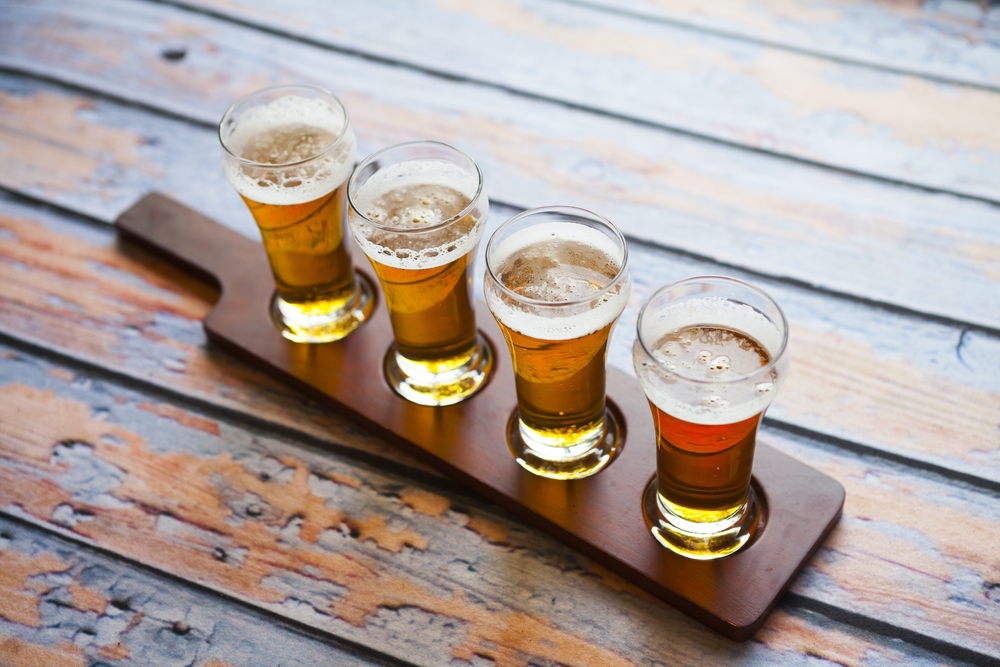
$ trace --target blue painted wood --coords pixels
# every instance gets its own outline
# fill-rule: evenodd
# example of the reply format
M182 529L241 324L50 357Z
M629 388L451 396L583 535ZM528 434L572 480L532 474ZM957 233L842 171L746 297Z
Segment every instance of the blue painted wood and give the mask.
M1000 275L997 234L1000 206L888 184L741 150L494 89L446 80L404 67L394 67L301 44L166 7L125 3L109 6L93 5L73 23L58 23L64 43L90 45L113 28L107 22L128 16L127 31L116 33L126 53L109 57L80 48L69 58L43 47L1 60L190 118L211 127L235 98L271 83L301 81L325 86L342 95L350 108L364 152L405 140L433 137L459 146L481 161L492 198L519 207L570 203L596 210L621 226L630 235L770 275L789 276L804 283L996 329L1000 327L1000 290L991 289ZM203 133L199 150L190 140L170 154L183 171L159 167L171 138L155 136L156 145L139 143L134 153L157 155L146 167L153 178L143 177L139 168L118 163L114 154L97 156L106 177L92 180L91 205L118 213L145 190L156 188L185 201L185 186L200 177L218 179L221 190L204 201L189 201L197 208L226 222L239 201L214 207L227 190L208 155L215 153L213 132ZM190 57L178 62L163 59L162 25L183 26ZM32 171L19 170L8 180L58 200L77 196L78 185L48 187L31 181ZM117 197L117 208L102 204L104 196ZM18 25L29 22L28 8L22 8ZM118 195L131 184L132 196ZM135 111L140 127L146 117Z
M996 4L949 0L902 2L853 2L849 0L812 1L808 0L726 0L711 3L670 0L568 0L574 4L582 4L721 33L840 60L994 89L1000 88L1000 10Z
M16 569L36 573L17 581L0 596L0 665L51 667L76 664L111 664L132 667L187 665L195 664L207 667L302 667L322 664L349 667L388 664L390 657L307 629L169 577L136 566L22 522L0 516L0 561L14 580ZM22 610L37 610L37 624L18 623L10 619ZM24 659L34 651L44 660L34 662Z
M827 605L829 614L854 614L919 634L961 650L996 657L990 638L1000 626L1000 615L989 597L1000 505L994 496L905 468L769 429L764 434L770 443L843 481L849 494L844 519L792 589L799 603L781 605L752 643L732 645L553 540L485 502L393 459L356 457L348 447L319 448L294 433L245 422L188 399L166 395L141 383L127 386L99 371L50 361L5 345L0 357L0 509L119 555L191 580L246 603L419 664L440 665L468 642L493 656L490 641L512 649L509 665L556 655L562 664L589 665L598 657L607 664L739 659L753 665L796 665L810 652L841 663L851 655L933 662L921 646L838 625L831 641L829 621L802 613L803 605ZM29 415L36 428L24 430L6 416L13 409Z

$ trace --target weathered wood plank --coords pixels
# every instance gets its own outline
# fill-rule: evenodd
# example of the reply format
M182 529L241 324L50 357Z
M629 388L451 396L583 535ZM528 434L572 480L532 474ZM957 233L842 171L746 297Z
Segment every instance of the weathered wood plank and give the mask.
M0 508L53 529L62 529L93 544L326 631L426 665L483 656L505 666L554 663L570 665L684 663L709 664L736 657L753 664L787 664L812 651L851 664L913 658L907 645L833 635L800 617L776 614L753 642L734 646L578 555L483 502L364 465L162 401L125 387L6 349L0 361L4 381L0 391ZM964 489L879 463L769 433L769 440L842 480L849 492L843 521L794 587L798 594L884 621L995 659L1000 610L989 596L1000 576L1000 501L993 495Z
M41 530L0 517L0 665L7 667L82 667L89 665L229 667L332 665L350 667L387 664L384 657L339 644L328 637L312 636L252 609L108 557Z
M888 2L857 2L853 0L720 0L706 3L693 0L583 0L579 3L682 24L780 45L807 52L870 65L992 88L1000 87L1000 9L995 4L961 0Z
M396 449L322 409L231 356L208 347L201 324L218 296L212 289L148 255L118 244L113 230L63 222L56 216L0 200L0 245L4 248L0 271L0 318L3 330L25 341L188 396L194 396L249 419L263 420L330 443L382 456L398 456ZM437 477L436 472L403 456L405 462Z
M385 664L385 659L374 662L331 645L330 639L307 636L250 610L100 554L46 532L0 517L0 556L8 565L16 560L24 571L38 574L4 580L5 597L0 598L0 663L7 667L82 667L90 660L114 660L116 665L195 665L202 667L263 667L329 664L338 665ZM908 657L916 665L935 665L935 659L904 643L887 652L882 639L794 610L776 610L764 649L742 655L741 664L795 664L806 654L849 665L867 665L874 656ZM20 598L38 609L38 625L24 624L10 619ZM454 659L449 664L489 664L479 657L467 662Z
M831 289L987 326L1000 327L1000 224L1000 208L985 203L888 185L666 133L651 128L469 84L463 84L305 46L160 5L90 3L86 15L45 24L47 39L6 41L0 59L212 123L240 95L270 83L297 80L333 87L349 105L365 151L407 139L434 137L464 147L483 164L492 197L520 207L566 202L594 209L614 220L629 234L774 275L786 275ZM6 98L2 110L8 158L0 183L110 219L146 189L160 188L214 217L250 224L214 163L215 134L65 92L5 76ZM84 129L115 128L108 150L82 149L75 135ZM178 62L165 60L160 53L181 41L190 55ZM20 17L45 8L44 3L9 13ZM31 54L9 52L22 44L31 44ZM93 45L116 43L113 55ZM37 167L66 160L63 168Z
M791 324L791 367L788 380L767 415L794 425L1000 483L1000 376L995 372L1000 355L1000 339L954 327L921 322L843 300L821 297L809 291L733 271L720 271L764 288L783 308ZM672 257L647 246L631 247L633 294L612 343L609 362L632 373L631 351L638 309L657 288L685 276L720 273L705 263Z
M308 408L308 419L301 419L302 399L226 355L207 347L200 323L214 299L212 292L156 262L145 262L116 253L112 230L82 228L35 209L0 200L0 274L6 279L0 291L0 330L16 337L229 409L252 415L326 439L329 435L351 447L374 448L386 446L333 421L324 411ZM770 291L786 310L792 324L792 373L769 415L789 423L1000 483L1000 379L992 369L1000 355L1000 338L918 320L729 271L734 277L747 278ZM631 350L638 308L657 287L685 276L719 272L717 267L635 244L632 250L633 295L612 339L610 363L631 373ZM495 207L489 232L513 211ZM476 287L480 291L484 263L480 257Z
M459 0L382 3L378 11L348 0L310 5L291 12L262 0L186 0L184 4L209 8L217 13L327 44L467 78L782 154L897 180L1000 200L1000 146L990 120L1000 115L1000 76L992 82L997 89L978 89L831 60L827 58L596 9L586 5L545 0ZM986 54L1000 74L1000 29L997 42Z

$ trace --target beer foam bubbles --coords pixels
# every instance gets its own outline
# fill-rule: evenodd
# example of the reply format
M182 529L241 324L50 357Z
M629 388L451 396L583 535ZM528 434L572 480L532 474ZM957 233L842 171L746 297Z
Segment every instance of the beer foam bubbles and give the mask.
M482 237L489 204L483 194L474 208L464 218L453 220L467 209L479 192L479 179L477 174L445 161L427 159L407 161L384 166L369 177L352 196L355 210L350 211L349 219L355 238L368 257L384 265L401 269L425 269L445 265L473 251Z
M290 95L247 110L240 116L225 142L230 151L255 165L232 159L223 160L228 180L241 195L258 203L281 206L305 203L327 195L346 181L352 172L356 156L356 139L342 111L323 100ZM332 150L327 149L346 131L339 144ZM295 164L317 155L318 159L300 164Z
M664 412L680 420L705 425L729 424L748 419L765 410L773 399L784 377L788 355L782 355L783 335L778 326L754 307L716 296L687 299L661 307L653 314L645 312L641 324L643 338L650 350L637 338L632 352L635 370L648 399ZM737 339L744 336L759 344L770 360L779 359L769 367L730 369L730 359L713 350L697 349L702 346L684 336L684 329L735 331ZM676 349L678 345L691 345L688 358L695 357L695 363L683 363Z
M549 222L532 226L512 234L492 249L490 264L500 280L527 300L520 300L502 291L487 278L485 291L489 309L503 325L522 334L544 340L568 340L586 335L607 327L619 317L627 304L630 287L630 277L614 282L624 259L623 250L607 235L589 226L572 222ZM606 292L600 292L608 285L613 285Z

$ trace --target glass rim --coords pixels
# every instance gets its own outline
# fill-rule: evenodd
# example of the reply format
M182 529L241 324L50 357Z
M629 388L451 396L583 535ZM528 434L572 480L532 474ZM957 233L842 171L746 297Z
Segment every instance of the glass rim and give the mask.
M704 275L680 279L658 289L645 301L637 316L637 339L645 354L656 366L658 370L675 379L696 384L711 385L735 384L773 370L785 356L788 350L789 332L788 321L781 307L764 291L745 281L731 277L715 275ZM775 308L780 318L778 323L781 327L782 339L777 353L773 354L768 363L752 372L733 378L718 379L710 378L692 378L669 369L651 353L643 335L642 324L647 308L659 294L682 285L700 282L722 282L738 285L758 295Z
M580 207L560 205L550 205L526 210L510 218L497 229L490 238L485 251L486 275L504 294L524 304L549 308L558 308L581 305L607 294L628 270L628 246L624 236L614 224L599 214ZM523 296L506 287L496 275L491 258L494 245L501 231L523 218L538 213L563 212L580 217L591 216L611 229L620 242L623 252L620 269L604 288L583 298L558 302L542 300ZM586 216L580 216L578 212L583 212Z
M440 230L465 217L477 207L484 191L484 177L481 168L474 158L464 151L449 144L433 140L416 140L396 144L383 148L371 154L359 163L348 180L347 195L349 210L380 231L409 235L416 235ZM355 201L354 192L356 179L363 169L381 156L391 151L403 148L416 146L430 146L441 147L454 152L468 160L474 167L478 182L476 193L471 199L469 204L459 213L434 225L417 229L406 229L385 225L373 220L360 211ZM425 159L429 160L438 158L415 158L415 160Z
M262 168L281 169L304 165L314 161L331 152L340 145L347 135L350 128L350 117L347 108L339 98L331 92L320 87L308 84L283 84L260 89L248 94L236 101L227 109L219 123L217 132L220 143L224 151L242 165ZM226 121L238 106L256 95L283 90L299 89L303 88L318 92L332 99L344 114L344 125L336 140L320 152L307 158L291 162L275 164L258 162L244 158L233 151L227 144L223 134L223 128Z

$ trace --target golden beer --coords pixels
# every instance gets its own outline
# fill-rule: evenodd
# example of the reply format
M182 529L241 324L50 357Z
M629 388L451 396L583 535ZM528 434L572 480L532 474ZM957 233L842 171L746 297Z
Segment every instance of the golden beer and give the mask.
M514 360L516 388L521 422L533 439L558 447L571 447L580 442L586 442L600 436L605 410L605 387L607 344L613 325L568 341L551 341L528 336L508 327L497 319Z
M657 292L639 315L639 334L634 347L635 369L651 406L657 437L656 517L652 518L654 536L674 551L698 559L717 558L736 551L750 539L760 514L750 485L757 429L787 370L787 325L779 307L765 295L740 281L711 277L682 281Z
M610 334L627 301L630 287L624 241L611 223L585 210L550 206L518 215L496 232L487 251L488 270L485 287L488 304L505 337L513 362L518 403L517 428L509 431L511 449L520 464L538 475L561 479L573 479L593 474L609 463L617 445L617 428L606 409L605 391L607 347Z
M273 306L276 323L285 337L298 342L325 342L341 339L360 324L370 312L370 293L356 277L344 239L346 224L346 185L356 153L356 142L344 108L335 97L321 90L303 86L286 86L259 91L234 105L219 124L227 178L240 194L258 225L278 290Z
M478 168L468 156L448 146L428 141L401 145L376 153L359 166L349 185L351 230L373 265L385 295L395 340L384 364L389 383L406 399L425 405L449 405L469 397L484 383L493 360L487 345L477 334L471 287L474 260L489 209Z

